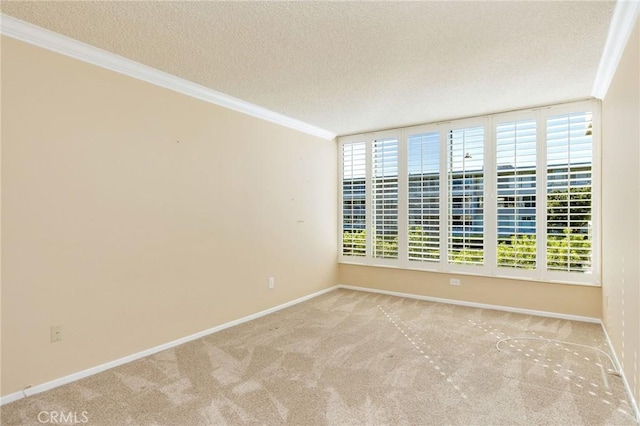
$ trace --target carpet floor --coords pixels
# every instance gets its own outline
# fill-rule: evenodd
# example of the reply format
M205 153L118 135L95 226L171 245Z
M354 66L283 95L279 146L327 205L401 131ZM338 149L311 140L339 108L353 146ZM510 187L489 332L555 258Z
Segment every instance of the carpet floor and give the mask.
M610 353L601 325L450 305L341 289L269 315L31 397L0 407L2 425L36 425L49 418L51 412L77 415L72 421L92 425L227 425L246 424L337 425L635 425L634 415L620 377L612 374L614 367L604 352ZM559 340L586 346L569 345L530 338ZM518 337L526 339L504 341L496 348L499 340Z

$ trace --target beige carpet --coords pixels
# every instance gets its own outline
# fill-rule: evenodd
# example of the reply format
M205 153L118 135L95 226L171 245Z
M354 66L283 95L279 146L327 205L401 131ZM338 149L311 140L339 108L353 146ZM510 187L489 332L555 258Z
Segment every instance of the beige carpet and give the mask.
M2 406L2 425L39 424L39 412L77 412L77 420L99 425L222 425L226 424L359 425L363 424L418 425L511 425L636 424L620 378L609 373L612 367L606 356L592 349L533 340L507 341L496 351L496 342L502 338L521 336L563 340L608 350L600 325L448 305L347 290L337 290L279 312L41 394Z

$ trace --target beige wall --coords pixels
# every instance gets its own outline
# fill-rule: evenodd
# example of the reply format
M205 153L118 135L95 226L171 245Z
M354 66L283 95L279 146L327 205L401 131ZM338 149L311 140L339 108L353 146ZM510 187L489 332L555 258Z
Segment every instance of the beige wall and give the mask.
M602 106L602 126L603 206L602 210L603 228L603 320L617 355L636 400L640 400L640 217L640 31L637 22Z
M2 41L2 396L85 369L278 305L336 284L337 144L216 106L4 37ZM51 325L64 325L64 341L49 343ZM268 275L276 278L275 290L267 289Z
M597 287L555 284L465 275L458 275L410 270L341 264L338 270L338 282L342 284L433 297L478 303L537 310L565 314L599 318L601 314L601 289ZM461 286L451 286L449 282L450 278L458 278L461 282Z

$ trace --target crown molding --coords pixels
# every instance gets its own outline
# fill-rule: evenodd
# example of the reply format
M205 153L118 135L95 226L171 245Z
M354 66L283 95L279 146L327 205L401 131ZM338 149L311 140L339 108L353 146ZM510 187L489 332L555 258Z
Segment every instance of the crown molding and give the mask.
M184 79L128 59L54 32L14 18L5 14L0 14L0 34L70 57L174 91L206 102L233 110L314 136L329 140L333 140L337 134L239 99L194 83Z
M599 99L604 99L622 56L627 43L637 20L640 9L640 1L636 0L626 1L617 0L616 4L610 25L606 42L600 62L592 90L592 96Z

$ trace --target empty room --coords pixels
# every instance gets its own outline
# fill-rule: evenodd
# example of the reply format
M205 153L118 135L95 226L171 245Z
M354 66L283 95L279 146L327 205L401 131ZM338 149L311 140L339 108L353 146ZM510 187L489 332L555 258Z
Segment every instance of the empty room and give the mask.
M1 139L0 424L5 425L77 424L98 425L639 425L640 421L640 2L636 1L336 1L1 1L0 5Z

